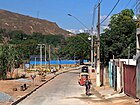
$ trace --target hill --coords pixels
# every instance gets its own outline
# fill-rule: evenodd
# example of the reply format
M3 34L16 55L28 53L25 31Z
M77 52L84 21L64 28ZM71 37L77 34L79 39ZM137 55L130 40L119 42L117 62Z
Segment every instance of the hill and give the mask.
M28 16L23 15L4 10L0 10L0 28L4 28L10 31L17 30L21 30L25 33L28 34L32 34L34 32L42 33L44 35L52 34L53 35L63 35L67 37L67 36L71 35L68 31L64 30L57 25L56 23L48 21L49 20L46 20L35 18Z

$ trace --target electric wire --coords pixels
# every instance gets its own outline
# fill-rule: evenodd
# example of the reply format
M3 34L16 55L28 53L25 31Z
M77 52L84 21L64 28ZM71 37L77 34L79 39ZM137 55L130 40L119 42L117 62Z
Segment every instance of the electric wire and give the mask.
M106 17L105 19L104 17L104 21L103 19L100 24L102 24L110 15L116 7L120 1L121 0L118 0L112 9Z
M101 0L95 8L96 9L97 9L99 5L104 1L102 0Z
M140 5L140 2L137 2L133 7L132 9L135 11L136 10L138 5Z
M125 7L123 8L127 8L132 0L129 0Z
M134 5L130 7L133 9L136 5L138 3L134 3L136 4L132 4Z

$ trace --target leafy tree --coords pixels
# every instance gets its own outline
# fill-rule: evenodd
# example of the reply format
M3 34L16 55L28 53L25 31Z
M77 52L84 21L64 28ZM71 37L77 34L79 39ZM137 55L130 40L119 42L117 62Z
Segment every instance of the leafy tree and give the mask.
M9 32L9 37L10 35L11 41L8 43L12 44L16 44L16 49L18 52L22 61L26 59L29 59L30 55L39 55L40 51L37 47L38 44L45 44L50 45L54 48L58 48L62 45L61 44L65 43L65 37L62 35L43 35L40 33L38 33L36 32L31 35L27 35L25 34L21 31L17 31L19 30L15 31ZM56 60L56 55L59 55L55 53L55 52L53 53L52 53ZM43 53L44 55L44 50ZM52 51L54 51L53 49Z
M85 34L86 33L82 33L80 34L79 34L75 36L70 36L72 37L67 38L66 43L66 45L61 52L61 56L67 59L74 59L73 57L75 56L76 59L90 59L90 50L91 46L89 45L91 45L89 40L88 39L89 35Z
M101 59L103 62L105 58L106 62L106 64L108 60L113 58L113 54L115 57L116 58L127 58L128 54L128 48L130 45L131 51L131 59L134 54L135 56L136 46L135 34L136 32L136 25L134 20L133 19L134 14L132 10L126 9L127 10L122 10L121 13L117 14L114 14L111 18L109 26L109 28L104 30L104 32L101 36L101 53L102 51L101 58Z
M19 44L23 42L28 36L23 32L19 30L14 30L16 31L9 32L8 35L9 35L11 40L10 43L13 44Z
M1 46L0 57L0 72L2 75L1 77L0 75L1 78L0 79L5 79L6 77L6 75L8 71L12 73L15 67L15 65L17 62L18 55L13 45L11 45L5 44L7 45L3 45Z

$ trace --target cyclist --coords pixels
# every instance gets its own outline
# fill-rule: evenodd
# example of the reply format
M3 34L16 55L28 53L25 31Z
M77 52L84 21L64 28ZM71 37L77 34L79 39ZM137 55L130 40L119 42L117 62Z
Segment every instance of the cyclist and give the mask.
M85 82L86 91L86 95L90 95L90 88L91 82L88 78L87 76Z

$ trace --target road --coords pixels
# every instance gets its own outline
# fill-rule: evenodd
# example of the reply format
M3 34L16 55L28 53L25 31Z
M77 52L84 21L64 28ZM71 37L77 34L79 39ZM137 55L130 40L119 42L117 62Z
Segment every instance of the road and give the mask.
M74 70L76 71L67 72L69 73L64 73L58 76L44 85L31 95L26 98L26 99L22 101L17 105L88 105L87 101L84 98L88 97L86 96L85 95L85 87L81 86L79 86L78 82L79 70Z

